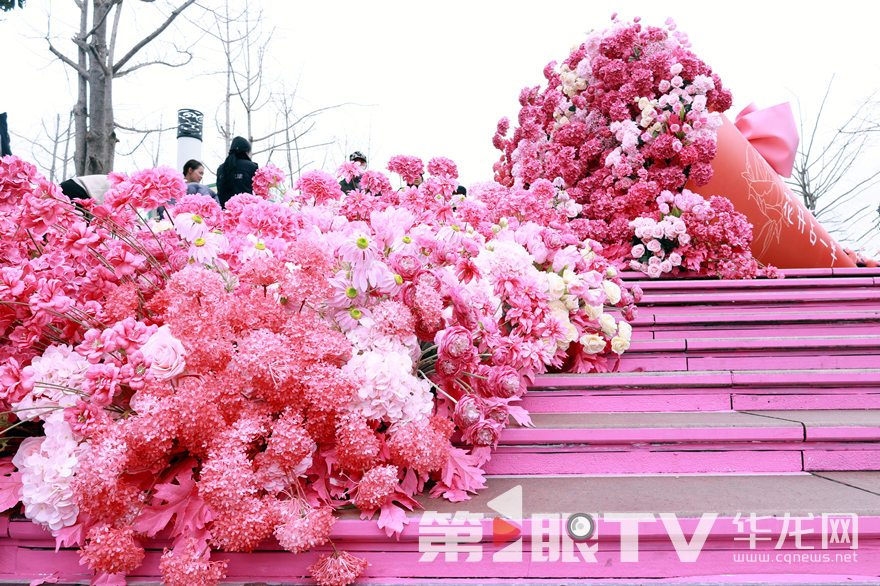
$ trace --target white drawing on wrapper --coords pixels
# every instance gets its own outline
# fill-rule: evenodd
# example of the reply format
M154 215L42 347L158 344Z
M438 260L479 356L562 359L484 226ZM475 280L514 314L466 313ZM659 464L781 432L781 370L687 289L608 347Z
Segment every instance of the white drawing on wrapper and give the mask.
M762 225L759 232L753 235L752 250L755 257L763 257L774 242L779 244L784 222L786 218L786 207L792 205L788 198L786 193L781 190L778 175L750 144L746 151L745 171L741 174L748 184L748 198L755 201L766 221ZM753 226L759 223L753 221Z

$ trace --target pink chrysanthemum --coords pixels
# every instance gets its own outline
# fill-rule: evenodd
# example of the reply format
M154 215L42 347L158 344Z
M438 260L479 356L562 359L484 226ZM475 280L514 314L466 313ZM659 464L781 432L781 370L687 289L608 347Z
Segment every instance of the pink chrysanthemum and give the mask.
M115 528L105 525L93 527L88 533L87 542L80 550L80 554L86 561L92 569L109 573L130 572L140 565L144 557L144 550L133 538L133 530L131 526L120 528Z
M365 560L351 555L344 550L330 555L322 554L318 562L308 567L317 583L322 586L346 586L353 583L370 564Z

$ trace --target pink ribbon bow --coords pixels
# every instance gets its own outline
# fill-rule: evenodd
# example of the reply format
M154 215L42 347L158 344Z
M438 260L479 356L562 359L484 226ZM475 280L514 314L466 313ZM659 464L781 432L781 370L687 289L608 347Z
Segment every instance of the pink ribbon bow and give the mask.
M738 114L735 121L735 125L749 142L764 158L777 173L784 177L791 177L793 167L799 141L799 135L791 108L788 102L759 110L754 101Z

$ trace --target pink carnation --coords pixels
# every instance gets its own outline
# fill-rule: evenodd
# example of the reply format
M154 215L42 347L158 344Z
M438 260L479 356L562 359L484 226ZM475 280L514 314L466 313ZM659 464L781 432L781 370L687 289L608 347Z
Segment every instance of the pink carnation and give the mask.
M410 185L414 184L419 177L424 173L424 168L422 160L416 157L401 155L397 155L389 160L387 169L400 175L404 182Z
M286 176L282 170L273 165L269 164L258 169L255 174L253 180L253 194L265 199L269 199L269 189L273 187L278 187L282 186L286 178Z
M339 201L344 195L337 181L329 174L321 170L314 170L306 173L294 184L293 188L301 191L304 197L314 199L317 205L321 205L333 201Z
M430 160L427 167L430 174L434 176L444 176L453 179L458 179L458 173L456 164L450 159L443 157L435 157Z

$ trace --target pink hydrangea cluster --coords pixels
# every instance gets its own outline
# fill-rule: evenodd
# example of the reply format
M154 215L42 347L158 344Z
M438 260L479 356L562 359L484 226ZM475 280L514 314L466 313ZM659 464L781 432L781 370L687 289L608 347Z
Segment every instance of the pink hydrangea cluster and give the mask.
M657 199L658 211L650 216L636 218L630 224L633 230L630 267L645 273L653 279L668 273L677 274L684 270L727 279L740 279L764 276L781 278L782 274L772 266L761 266L753 259L749 250L751 239L751 227L744 215L736 212L727 198L713 197L708 200L684 188L680 194L663 191Z
M640 290L626 290L598 242L581 240L568 224L575 205L560 186L541 179L526 188L483 183L465 197L456 194L458 170L447 158L432 159L422 185L394 192L386 175L371 170L358 175L359 187L344 197L335 178L320 171L305 174L281 201L246 194L233 197L223 209L202 196L179 196L176 179L166 169L117 177L112 206L88 203L89 219L18 158L0 163L0 188L21 196L0 195L0 305L5 336L0 348L0 397L41 433L16 446L15 464L27 516L53 532L60 545L81 545L86 563L103 572L128 572L140 563L138 541L165 531L173 544L160 563L167 584L215 583L224 576L225 561L211 561L211 550L250 552L273 534L292 553L328 543L337 508L353 504L390 534L401 533L419 494L429 482L433 495L461 501L484 485L482 471L510 418L528 426L529 415L517 404L533 377L549 370L583 372L607 370L628 345ZM349 584L368 562L344 553L325 557L312 568L318 583ZM142 221L137 210L173 199L166 221ZM465 446L450 443L458 427Z
M642 217L659 221L658 212L665 214L661 193L681 194L686 184L706 185L712 177L711 163L716 153L716 137L722 113L730 107L733 98L716 73L690 50L689 38L669 18L661 28L616 19L609 29L593 31L561 64L551 63L545 68L546 88L525 88L520 95L519 125L509 137L510 123L506 118L500 122L492 143L503 153L494 167L496 181L514 190L530 188L542 180L554 182L579 206L580 217L571 222L576 235L603 243L603 254L620 269L630 256L633 235L631 222ZM687 268L706 274L747 274L738 270L717 272L715 265L692 264ZM740 268L751 253L745 231L734 237L743 244L742 257L732 261ZM706 259L727 256L726 251L707 251Z

